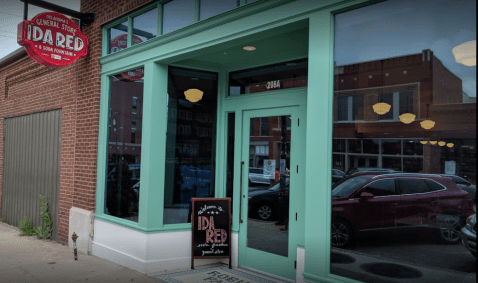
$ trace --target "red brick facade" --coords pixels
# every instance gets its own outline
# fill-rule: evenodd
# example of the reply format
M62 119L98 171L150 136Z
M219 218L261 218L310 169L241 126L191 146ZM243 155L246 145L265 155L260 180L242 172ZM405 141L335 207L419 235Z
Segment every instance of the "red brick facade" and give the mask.
M83 32L89 37L88 55L80 59L70 66L58 68L51 68L39 65L26 55L11 63L7 63L0 67L0 212L1 212L3 157L4 118L13 117L58 109L62 109L60 175L59 215L58 242L66 244L68 240L69 211L73 206L92 211L95 207L96 174L100 93L100 73L101 67L98 59L101 55L102 37L102 25L153 1L149 0L130 1L126 0L111 0L105 1L83 0L81 4L81 12L95 11L95 22L83 28Z

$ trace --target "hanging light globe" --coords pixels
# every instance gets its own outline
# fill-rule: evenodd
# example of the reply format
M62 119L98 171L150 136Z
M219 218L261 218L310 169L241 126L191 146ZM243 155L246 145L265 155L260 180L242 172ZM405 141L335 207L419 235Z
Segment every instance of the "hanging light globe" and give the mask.
M437 141L430 141L430 144L433 145L437 144Z
M421 127L427 130L428 130L434 127L435 126L435 122L431 120L426 120L421 122L420 123Z
M453 48L452 51L455 58L456 62L462 64L466 66L476 66L476 40L472 40L474 41L469 41L461 44Z
M455 145L452 143L447 143L446 146L450 148L451 148Z
M420 141L420 143L424 145L428 143L428 141Z
M381 115L385 114L389 112L391 108L391 105L383 102L379 103L376 103L373 107L374 112L380 115Z
M416 115L415 115L411 113L405 113L399 116L401 122L406 123L404 124L409 124L413 122L415 119Z
M185 98L189 101L194 103L197 102L202 99L203 96L203 92L198 89L188 89L188 90L184 92Z
M439 141L438 144L439 146L443 146L447 143L443 141Z

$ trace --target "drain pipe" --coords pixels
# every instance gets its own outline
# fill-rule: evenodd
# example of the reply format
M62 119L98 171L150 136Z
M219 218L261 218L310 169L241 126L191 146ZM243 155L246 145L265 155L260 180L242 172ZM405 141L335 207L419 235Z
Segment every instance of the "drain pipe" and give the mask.
M72 235L73 244L74 252L74 259L77 260L78 260L77 252L77 248L76 241L78 237L78 235L74 232Z

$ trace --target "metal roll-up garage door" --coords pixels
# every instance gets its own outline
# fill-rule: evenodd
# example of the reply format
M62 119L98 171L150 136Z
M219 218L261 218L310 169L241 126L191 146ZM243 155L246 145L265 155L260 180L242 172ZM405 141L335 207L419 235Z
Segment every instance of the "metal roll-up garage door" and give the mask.
M59 176L60 171L61 133L61 110L45 112L4 119L4 146L2 200L2 217L6 223L17 226L20 220L26 216L31 219L32 227L43 226L43 221L40 217L40 200L39 195L45 196L48 203L48 208L53 224L52 238L57 241L58 231Z

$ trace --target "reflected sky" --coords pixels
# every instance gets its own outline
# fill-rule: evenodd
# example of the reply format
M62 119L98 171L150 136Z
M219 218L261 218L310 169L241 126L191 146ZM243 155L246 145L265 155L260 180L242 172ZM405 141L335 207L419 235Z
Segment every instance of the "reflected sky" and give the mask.
M468 95L476 97L476 66L469 67L456 63L452 51L454 47L467 41L476 40L476 1L468 0L391 0L362 8L336 15L335 28L335 56L334 60L338 66L420 53L426 49L432 50L437 58L453 73L463 80L463 89Z

